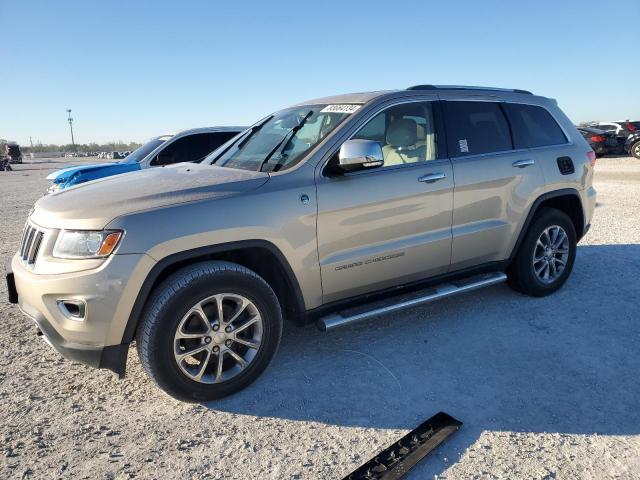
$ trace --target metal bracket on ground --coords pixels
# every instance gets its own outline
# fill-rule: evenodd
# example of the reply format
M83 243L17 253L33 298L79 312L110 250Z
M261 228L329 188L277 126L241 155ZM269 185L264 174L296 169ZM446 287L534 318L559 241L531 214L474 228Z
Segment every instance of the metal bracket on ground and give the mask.
M422 459L462 426L461 422L442 411L427 420L393 444L388 447L357 469L343 478L343 480L394 480L399 479L403 476Z

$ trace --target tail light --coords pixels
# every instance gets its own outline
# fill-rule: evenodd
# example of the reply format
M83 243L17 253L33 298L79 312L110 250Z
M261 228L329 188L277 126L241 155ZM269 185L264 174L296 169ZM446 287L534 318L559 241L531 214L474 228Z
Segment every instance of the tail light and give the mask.
M607 141L606 140L604 136L596 135L590 137L592 142L598 143L603 142Z
M587 154L588 160L592 168L593 167L594 167L596 163L596 155L594 151L590 150Z

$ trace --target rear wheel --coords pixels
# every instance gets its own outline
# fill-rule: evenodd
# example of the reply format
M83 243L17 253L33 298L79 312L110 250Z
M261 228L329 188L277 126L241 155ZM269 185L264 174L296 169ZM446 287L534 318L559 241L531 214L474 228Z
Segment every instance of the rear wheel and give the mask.
M509 284L515 289L528 295L537 296L543 296L551 294L563 286L571 272L575 260L577 239L575 229L571 220L564 212L554 209L544 209L536 217L529 228L512 264L509 269L508 274Z
M254 272L239 265L226 262L204 262L178 271L162 283L149 301L137 333L137 348L143 368L160 387L175 398L188 401L205 401L229 395L247 386L262 373L276 353L282 331L282 316L276 296L267 283Z
M631 146L630 151L631 155L638 159L640 159L640 141L637 141Z

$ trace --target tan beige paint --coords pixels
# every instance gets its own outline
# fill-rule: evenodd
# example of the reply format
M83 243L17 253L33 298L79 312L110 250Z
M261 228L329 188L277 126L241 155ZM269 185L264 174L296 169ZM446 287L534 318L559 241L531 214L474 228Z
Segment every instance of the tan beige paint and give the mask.
M508 258L532 204L540 194L563 188L579 190L588 224L595 204L595 191L591 188L592 170L586 159L589 147L552 100L507 92L483 97L489 100L523 101L548 107L572 140L566 145L450 160L446 159L332 178L323 175L323 164L371 114L398 102L434 100L460 96L454 92L440 95L402 91L335 97L336 103L363 102L364 106L314 149L302 163L287 171L271 174L192 164L146 170L86 183L39 200L29 220L48 232L34 269L28 268L15 256L12 265L23 311L33 316L41 313L67 341L94 346L119 344L135 300L147 275L158 261L186 250L244 240L263 240L272 243L286 258L300 287L307 310L332 301L474 265ZM58 260L50 255L60 229L123 229L126 233L114 256L106 260ZM65 319L54 305L57 297L85 298L89 310L85 322ZM565 177L558 172L555 160L561 154L573 157L577 173ZM447 179L430 185L416 181L421 174L444 172ZM513 168L513 160L533 158L536 165L523 169Z

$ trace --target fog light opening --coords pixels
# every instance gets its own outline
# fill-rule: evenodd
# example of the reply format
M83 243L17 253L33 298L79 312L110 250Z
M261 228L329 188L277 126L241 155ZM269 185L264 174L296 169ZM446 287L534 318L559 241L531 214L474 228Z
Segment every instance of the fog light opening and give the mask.
M82 300L65 300L58 300L58 306L63 315L68 318L75 320L84 320L86 311L86 303Z

